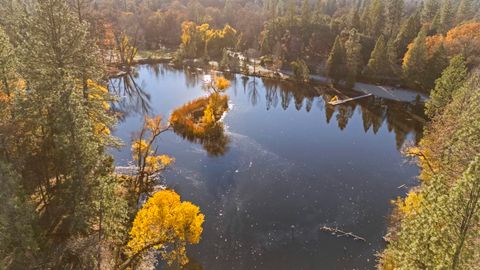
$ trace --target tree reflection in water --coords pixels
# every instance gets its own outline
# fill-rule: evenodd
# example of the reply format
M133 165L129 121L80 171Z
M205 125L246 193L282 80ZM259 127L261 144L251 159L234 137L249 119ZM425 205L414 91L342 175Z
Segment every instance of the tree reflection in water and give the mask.
M339 129L343 130L348 127L349 120L355 115L355 110L359 111L362 117L364 131L367 133L370 129L375 134L379 131L383 124L386 123L388 131L395 133L397 150L403 146L408 134L412 134L416 143L419 141L422 135L424 121L423 104L419 102L413 102L411 103L385 99L376 97L372 97L334 106L327 104L336 94L342 98L346 98L350 96L358 96L360 93L347 90L337 91L326 86L316 85L297 84L292 82L285 82L268 79L261 79L265 88L266 109L269 110L278 106L279 98L283 110L287 110L293 101L296 110L299 111L304 108L307 113L312 109L313 102L317 98L319 110L324 110L327 124L330 123L334 115ZM255 100L252 105L258 104L258 100ZM404 117L406 113L408 117Z
M232 88L236 96L237 81L253 107L262 102L262 91L264 91L266 111L280 107L286 111L293 102L295 110L310 112L315 101L320 110L324 111L326 123L330 124L333 119L340 130L346 129L356 110L361 114L365 133L372 131L375 135L385 123L389 132L394 132L397 149L401 148L410 133L416 142L420 141L424 123L423 104L414 102L410 103L391 100L375 97L371 97L335 106L327 105L329 101L336 95L342 98L360 95L359 93L348 90L339 91L325 86L314 84L301 84L264 78L243 76L232 74L224 74L224 76L233 82ZM134 71L111 80L110 88L113 93L121 97L112 107L126 116L133 112L141 114L147 114L151 111L150 96L136 80L138 74ZM201 138L177 133L190 141L201 144L210 155L219 156L226 153L230 141L224 130L223 124L219 124L217 128L212 130L211 136L205 136ZM152 65L148 67L155 76L169 76L173 72L184 73L185 83L188 88L196 87L203 83L202 79L203 71L189 68L181 69L176 69L167 65Z
M224 155L228 149L229 139L226 135L224 124L220 121L223 116L228 110L228 96L215 92L206 97L199 98L187 103L173 111L170 119L170 123L175 133L183 138L195 143L201 144L210 156L217 156Z
M253 107L254 106L257 104L260 97L260 95L258 89L257 90L258 86L257 78L253 76L253 80L248 83L248 97Z
M109 91L113 94L119 97L119 99L116 103L112 104L112 109L120 114L120 120L124 119L132 113L136 113L146 115L150 113L152 108L151 109L150 98L151 98L150 94L145 91L143 85L139 85L136 80L138 74L135 70L131 70L131 71L111 79L109 85Z

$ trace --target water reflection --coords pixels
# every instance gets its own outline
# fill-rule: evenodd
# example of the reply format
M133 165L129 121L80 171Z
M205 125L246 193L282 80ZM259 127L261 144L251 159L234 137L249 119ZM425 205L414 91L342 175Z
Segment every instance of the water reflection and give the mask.
M375 135L385 123L389 132L395 132L396 145L399 150L406 140L408 134L412 134L415 142L419 141L422 135L424 120L423 107L422 103L409 103L373 97L334 106L328 105L328 101L335 95L345 98L345 97L358 95L358 93L338 90L319 85L307 85L262 78L242 76L231 74L223 74L233 82L234 95L238 94L236 90L239 82L251 105L256 106L262 98L260 91L264 91L266 111L277 108L279 103L284 111L293 105L297 111L305 110L310 113L316 98L318 108L324 111L326 123L329 124L334 118L340 131L348 127L349 122L357 109L362 116L364 132L372 130ZM152 108L149 94L144 89L144 82L138 82L138 72L125 74L110 81L111 91L122 98L113 107L122 113L124 118L135 112L140 115L149 114ZM205 72L197 69L186 69L180 70L167 65L146 65L145 67L158 78L173 72L183 73L186 87L193 88L203 84L202 77ZM203 145L207 152L215 156L223 155L227 151L228 139L222 129L214 139L193 140L188 135L183 137Z
M201 144L210 156L219 156L224 155L228 148L229 139L225 134L225 129L222 120L229 109L229 96L222 93L230 86L230 82L222 77L217 80L214 73L214 77L212 80L212 74L205 74L203 78L203 83L202 88L208 95L190 101L174 110L171 115L169 120L173 130L179 136L192 142ZM217 86L219 81L223 85ZM192 80L191 78L186 80Z
M151 110L150 98L151 98L150 94L145 91L143 86L137 82L138 74L134 69L133 71L127 72L121 75L110 80L109 87L110 92L111 92L119 98L118 102L112 104L113 110L120 113L120 119L123 119L127 117L132 113L137 113L142 115L146 115L150 114Z
M283 110L287 110L292 103L297 111L304 109L307 113L311 111L315 99L319 99L317 103L320 110L324 110L325 114L326 123L329 124L334 114L339 129L343 130L348 127L349 120L354 116L355 110L358 110L362 116L364 131L367 132L371 129L375 135L385 122L389 131L395 133L397 148L401 148L408 134L412 134L417 144L422 135L424 121L423 104L419 102L415 103L402 102L375 97L371 97L364 99L335 106L328 105L328 101L332 99L335 94L344 98L351 96L355 96L359 94L345 90L341 92L324 86L295 84L290 82L281 82L268 79L262 79L262 83L265 88L266 110L277 107L280 99L281 106ZM253 107L258 103L259 94L255 94L255 98L253 100L249 91L249 97ZM245 88L245 81L249 79L243 79L243 84ZM255 86L251 91L257 91Z
M188 250L191 261L187 269L373 269L375 265L375 252L382 248L390 200L404 194L405 190L397 187L412 184L418 168L404 163L398 149L407 141L420 139L423 125L422 104L408 103L373 97L335 106L327 105L332 96L355 96L359 93L337 90L319 85L302 85L230 74L232 85L227 92L233 106L225 119L223 135L214 140L192 142L174 133L167 133L159 141L159 149L175 157L177 162L165 175L165 184L174 189L185 199L199 205L206 217L202 241ZM191 69L179 70L164 66L154 67L140 66L138 77L133 78L152 96L148 102L156 113L168 117L175 109L192 100L207 96L201 88L203 71ZM142 113L129 113L114 134L128 142L130 132L138 130L137 122L141 122ZM367 239L367 244L332 236L318 230L323 224L353 232ZM124 156L125 164L130 156L126 147Z

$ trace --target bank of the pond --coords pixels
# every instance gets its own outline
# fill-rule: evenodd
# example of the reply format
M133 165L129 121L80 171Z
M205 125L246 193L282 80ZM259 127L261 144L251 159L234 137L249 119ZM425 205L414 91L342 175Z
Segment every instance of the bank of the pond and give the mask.
M196 59L184 60L180 66L172 61L168 64L179 67L187 67L201 69L210 69L223 72L229 72L249 76L254 76L276 80L291 81L297 83L306 83L304 82L297 82L293 75L293 72L289 70L274 71L260 65L255 64L255 68L252 64L248 64L248 73L244 72L241 70L234 70L222 69L216 61L210 61L207 65ZM406 88L377 84L373 84L362 82L356 82L351 89L364 94L371 94L378 97L403 102L424 102L429 98L426 94L422 92ZM310 74L309 76L310 82L323 84L332 87L330 78L315 74Z
M180 62L175 59L175 52L171 50L149 51L141 50L135 57L131 64L132 66L146 64L150 65L161 64L167 64L179 68L193 68L203 70L213 70L223 72L228 72L236 74L240 74L246 76L253 76L277 80L290 81L298 83L291 70L285 70L275 71L267 68L259 64L259 59L251 59L247 64L248 72L242 69L230 70L221 67L217 61L208 61L208 63L200 59L185 59ZM395 86L391 86L380 84L374 84L363 82L356 82L351 89L363 94L371 94L377 97L403 102L425 102L429 96L422 92L406 88ZM109 71L109 77L112 78L123 76L129 72L122 68L121 63L111 64ZM310 82L319 83L332 87L330 78L317 74L309 74L309 78ZM240 67L246 58L239 53L231 53L231 57L236 57L240 62Z

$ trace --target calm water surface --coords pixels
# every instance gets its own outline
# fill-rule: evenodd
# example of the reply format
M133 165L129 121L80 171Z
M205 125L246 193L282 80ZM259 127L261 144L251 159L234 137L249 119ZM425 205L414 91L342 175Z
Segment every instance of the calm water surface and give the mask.
M232 107L224 119L228 143L213 154L206 151L203 146L183 139L172 132L162 135L158 142L159 152L176 157L175 165L164 174L165 185L176 190L185 199L199 205L206 217L201 243L188 249L191 262L187 269L374 269L377 252L386 245L381 237L385 234L390 206L389 201L405 194L407 187L414 185L418 170L416 166L406 162L399 151L403 144L413 144L421 138L423 105L403 103L373 97L333 108L325 104L337 92L322 86L304 86L275 82L251 77L247 79L235 74L231 79L233 84L227 91ZM123 97L117 108L126 113L114 133L126 143L126 147L114 153L119 166L128 165L131 160L129 146L133 133L141 128L144 113L163 116L167 119L172 110L195 98L206 95L202 87L202 73L173 69L163 65L139 67L136 75L126 80L113 80L111 85L120 86L117 91ZM318 229L323 225L340 228L366 238L366 242L355 241L350 238L338 238ZM121 87L125 84L138 87L127 90Z

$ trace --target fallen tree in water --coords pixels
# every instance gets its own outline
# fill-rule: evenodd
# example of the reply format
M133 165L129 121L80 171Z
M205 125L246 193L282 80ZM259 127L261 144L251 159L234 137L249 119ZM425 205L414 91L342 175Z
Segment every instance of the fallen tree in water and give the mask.
M319 229L322 231L328 232L337 237L344 237L342 236L353 238L353 240L367 241L366 240L366 239L355 234L351 232L346 232L337 228L327 227L328 226L324 226Z

